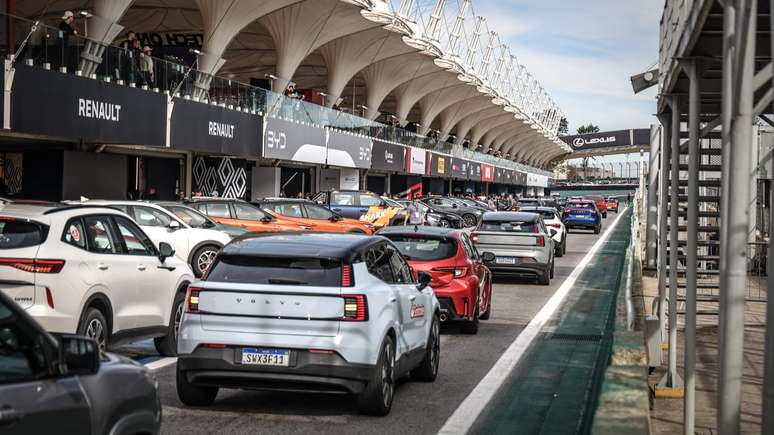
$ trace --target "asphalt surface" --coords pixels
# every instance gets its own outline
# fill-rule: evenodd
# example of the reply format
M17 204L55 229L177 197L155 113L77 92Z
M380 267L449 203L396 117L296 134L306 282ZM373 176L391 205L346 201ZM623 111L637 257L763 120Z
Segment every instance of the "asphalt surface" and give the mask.
M390 415L381 418L358 415L355 398L343 395L307 394L232 390L221 390L213 406L205 408L186 407L177 398L175 383L175 364L156 370L162 396L163 414L162 434L190 434L229 433L233 434L278 433L318 434L375 433L436 433L458 406L480 381L526 325L568 276L599 237L591 232L575 230L569 236L566 256L556 259L554 278L549 286L539 286L534 280L496 278L493 291L493 310L490 320L482 321L477 335L464 335L453 325L444 325L442 330L440 371L434 383L421 383L404 380L399 383ZM125 348L120 351L147 363L154 360L152 346L146 343ZM611 212L603 222L603 231L615 220L616 214Z

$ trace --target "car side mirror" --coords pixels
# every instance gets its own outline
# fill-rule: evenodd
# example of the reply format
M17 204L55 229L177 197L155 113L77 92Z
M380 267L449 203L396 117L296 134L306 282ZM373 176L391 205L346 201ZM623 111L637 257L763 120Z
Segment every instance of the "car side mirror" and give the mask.
M428 287L430 283L432 280L432 275L427 272L421 270L418 274L418 280L417 289L421 291Z
M495 254L491 252L485 252L481 254L481 258L485 261L483 262L489 263L494 262L496 258Z
M92 339L86 337L73 335L62 335L59 340L59 360L62 374L71 375L87 375L97 373L100 363L100 349L96 342Z
M269 223L273 220L272 219L269 215L265 215L259 220L263 223Z
M452 204L452 208L458 208L458 205L456 204Z
M174 231L180 228L181 226L179 222L175 220L171 220L168 225L168 228L173 231Z
M165 242L159 242L159 255L158 257L161 263L164 263L166 259L173 256L175 252L171 245Z

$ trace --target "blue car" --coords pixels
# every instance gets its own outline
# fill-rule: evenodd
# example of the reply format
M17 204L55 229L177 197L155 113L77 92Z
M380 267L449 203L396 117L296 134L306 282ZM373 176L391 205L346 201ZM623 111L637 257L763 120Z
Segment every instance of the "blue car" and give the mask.
M568 231L571 229L588 229L593 230L595 234L601 233L601 214L593 201L577 201L569 201L565 207L562 214L562 221Z
M312 200L328 208L335 213L343 217L353 219L358 219L363 215L367 213L371 207L387 207L386 202L378 195L372 192L359 190L335 190L319 192Z

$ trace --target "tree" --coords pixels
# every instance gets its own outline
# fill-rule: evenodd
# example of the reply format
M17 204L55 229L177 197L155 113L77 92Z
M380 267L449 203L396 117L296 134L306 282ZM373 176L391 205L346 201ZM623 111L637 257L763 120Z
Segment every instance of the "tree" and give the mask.
M577 134L583 134L596 133L600 131L599 127L593 124L589 123L589 124L585 126L581 126L577 128Z
M559 124L558 131L558 135L567 135L569 130L568 125L568 121L566 117L562 117Z

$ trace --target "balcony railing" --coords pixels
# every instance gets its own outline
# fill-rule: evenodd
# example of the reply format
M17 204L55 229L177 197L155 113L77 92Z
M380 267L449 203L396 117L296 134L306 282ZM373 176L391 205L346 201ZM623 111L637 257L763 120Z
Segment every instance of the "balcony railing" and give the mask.
M86 76L90 78L167 94L275 118L283 118L313 125L350 131L375 138L449 154L455 154L451 143L415 133L399 127L385 124L299 99L290 98L278 93L231 79L198 71L194 65L185 65L181 59L168 56L164 59L143 54L142 49L105 44L77 35L69 35L57 28L7 14L0 14L0 19L7 28L7 40L0 42L0 55L7 59L14 55L16 60L30 66ZM486 154L465 150L463 155L457 156L552 177L550 172ZM198 98L195 82L201 83L209 81L208 90Z

